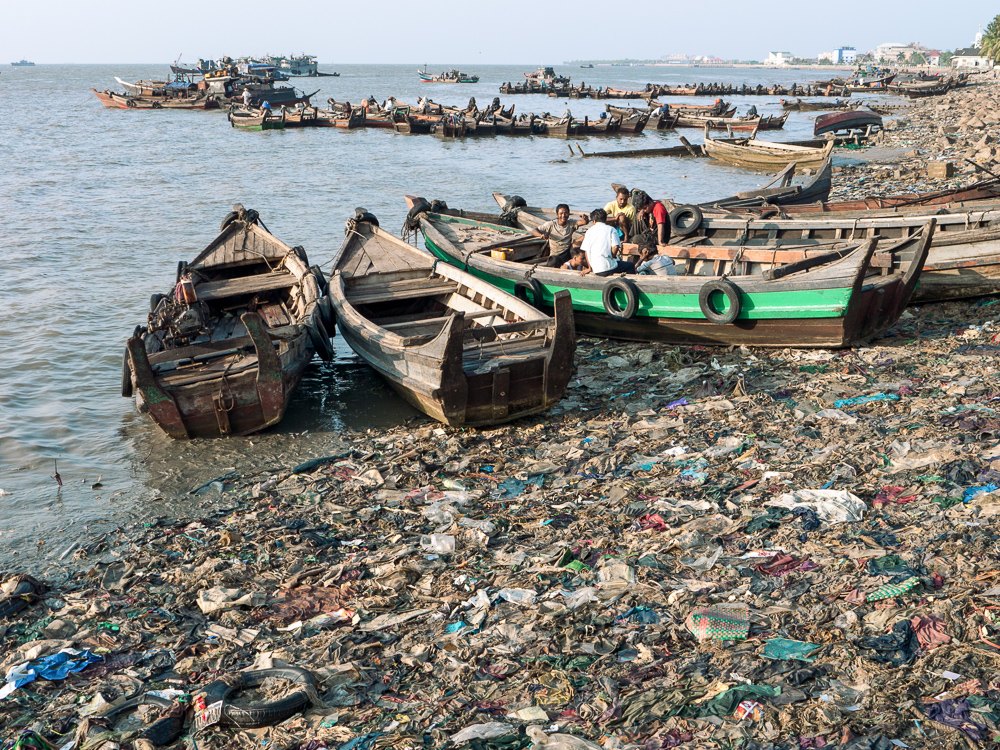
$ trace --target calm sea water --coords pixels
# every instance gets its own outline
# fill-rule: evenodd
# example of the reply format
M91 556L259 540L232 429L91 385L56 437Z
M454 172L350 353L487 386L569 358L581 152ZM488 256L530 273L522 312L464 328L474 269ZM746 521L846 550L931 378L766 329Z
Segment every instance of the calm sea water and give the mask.
M312 364L281 426L262 435L224 440L170 441L119 392L123 344L135 325L145 322L150 294L170 289L178 260L193 258L215 235L221 220L236 201L257 210L271 231L290 245L304 245L313 263L327 263L342 240L344 221L361 205L378 215L384 228L398 231L405 216L404 193L445 200L453 207L495 211L491 192L516 192L537 206L568 202L574 210L590 210L611 200L610 182L642 187L654 196L698 202L760 185L765 178L697 159L585 160L571 157L565 140L544 137L471 139L447 142L428 136L404 136L380 130L310 129L257 133L232 130L222 112L107 110L89 89L121 89L114 79L164 78L167 65L5 67L0 72L0 95L7 104L0 154L6 167L0 186L0 246L4 249L0 311L0 567L39 566L54 562L69 543L126 519L154 516L200 500L186 492L232 469L263 470L337 450L340 429L394 425L417 416L339 340L335 362ZM413 66L320 66L340 78L292 79L295 86L315 95L313 103L391 96L413 103L421 93L445 104L490 103L502 81L516 81L537 65L470 68L482 78L478 85L420 84ZM803 84L823 72L560 66L556 71L591 84L640 89L648 81L677 84L696 81ZM598 117L604 102L516 95L516 110ZM676 134L650 132L637 136L573 139L586 151L680 145ZM811 136L812 121L808 114L792 113L783 138ZM733 98L742 110L754 103L763 114L781 112L777 97ZM691 129L686 137L700 143L701 134ZM55 481L56 464L64 486Z

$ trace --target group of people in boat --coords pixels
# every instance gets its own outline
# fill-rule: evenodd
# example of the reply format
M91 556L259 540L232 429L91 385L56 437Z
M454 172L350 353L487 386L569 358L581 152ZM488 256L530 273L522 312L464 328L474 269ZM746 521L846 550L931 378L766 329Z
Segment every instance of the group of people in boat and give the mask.
M619 187L613 200L603 207L595 209L588 214L581 213L576 221L570 221L570 207L566 204L559 204L556 209L556 218L540 225L533 230L533 235L547 239L547 247L543 253L544 265L599 276L616 274L675 275L676 270L673 259L659 253L659 246L668 244L670 236L670 217L662 201L652 199L643 191ZM625 259L623 248L625 243L637 245L638 261ZM589 223L593 224L584 232L577 231Z

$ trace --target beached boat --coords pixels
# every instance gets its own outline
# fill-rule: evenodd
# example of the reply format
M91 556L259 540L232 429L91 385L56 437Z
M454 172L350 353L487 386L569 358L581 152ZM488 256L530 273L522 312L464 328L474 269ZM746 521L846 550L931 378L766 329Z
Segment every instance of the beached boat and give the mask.
M898 319L915 288L933 230L933 219L923 231L875 256L878 238L832 244L804 243L805 247L821 251L809 256L803 246L760 244L701 247L671 247L664 253L674 258L678 274L673 276L618 275L604 278L538 264L545 241L525 231L488 222L489 215L450 211L441 214L419 213L418 220L429 251L499 287L530 299L537 307L551 305L554 294L567 289L572 295L577 332L611 338L700 344L808 347L843 347L862 342L887 330ZM493 248L514 249L505 259L494 257Z
M426 82L455 83L479 83L479 77L475 75L471 75L463 73L455 69L439 74L428 74L425 66L424 70L417 71L421 81Z
M717 242L744 242L749 240L792 241L810 240L831 241L878 236L890 241L911 237L932 217L938 222L913 301L920 302L973 297L1000 293L1000 202L985 200L978 204L943 208L941 204L930 203L916 207L899 205L884 209L819 213L795 213L793 207L778 207L771 216L755 216L735 211L727 215L708 212L685 227L685 243L694 244L707 240ZM778 213L788 211L787 218Z
M814 135L818 136L828 133L874 129L881 129L883 125L882 117L878 114L867 110L859 109L854 109L849 111L829 113L817 116L814 122Z
M133 95L125 94L108 90L98 91L92 88L93 93L106 108L119 109L186 109L195 110L216 109L221 107L219 99L214 95L204 91L187 96L170 97Z
M891 93L904 95L909 98L922 98L941 95L946 93L952 89L950 80L938 80L930 82L895 84L888 87Z
M712 117L680 115L674 123L674 127L703 129L708 127L714 130L724 130L736 132L747 132L783 129L789 113L785 113L779 116Z
M380 229L370 214L362 213L347 223L346 237L334 260L334 272L330 282L330 295L341 333L348 344L414 406L435 419L453 426L489 426L546 410L562 397L572 372L575 341L572 306L568 293L554 300L554 316L545 315L523 301L425 253Z
M846 89L851 92L885 92L896 76L895 74L871 79L859 79L847 84Z
M166 295L152 295L148 324L137 328L128 342L123 368L122 396L135 396L139 410L148 414L170 437L183 438L240 435L261 430L280 421L292 395L315 351L328 360L333 353L326 327L331 319L322 272L309 266L304 250L290 247L268 232L256 212L237 205L223 223L221 232L190 264L180 263L177 286Z
M800 99L796 99L792 101L781 99L781 105L784 110L797 111L814 111L837 110L847 110L859 106L859 104L855 103L842 102L838 100L827 102L805 102Z
M811 176L810 180L801 185L791 185L790 182L798 165L794 162L790 164L770 181L760 188L741 192L729 197L698 204L705 208L722 208L728 211L744 207L782 206L813 203L827 200L832 187L832 158L827 158L819 169Z
M793 161L801 168L818 167L830 156L834 144L832 140L825 145L818 148L750 139L712 139L706 127L704 149L708 156L724 163L754 169L772 170L786 166Z

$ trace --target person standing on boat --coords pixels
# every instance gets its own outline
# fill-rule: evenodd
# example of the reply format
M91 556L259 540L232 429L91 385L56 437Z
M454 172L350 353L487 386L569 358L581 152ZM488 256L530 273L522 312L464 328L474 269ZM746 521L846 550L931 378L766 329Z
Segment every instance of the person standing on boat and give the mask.
M581 246L587 257L588 264L596 276L606 276L616 273L623 273L634 274L637 269L633 263L621 260L615 256L621 252L621 240L618 231L606 223L608 217L605 209L596 209L590 213L590 217L594 224L585 234Z
M250 92L248 87L244 87L242 95L243 103L244 107L249 107L251 96Z
M544 223L532 230L532 234L537 237L542 237L548 240L545 253L542 257L548 258L544 265L550 267L560 267L569 260L575 230L589 222L589 217L583 214L576 222L569 222L570 210L568 204L559 204L556 208L556 219Z

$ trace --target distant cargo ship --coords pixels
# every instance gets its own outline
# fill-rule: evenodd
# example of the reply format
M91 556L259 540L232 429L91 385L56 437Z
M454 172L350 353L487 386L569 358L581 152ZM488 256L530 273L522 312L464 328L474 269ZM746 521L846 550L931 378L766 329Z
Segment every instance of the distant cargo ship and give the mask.
M33 62L23 59L16 62L12 62L11 65L16 67L21 66L33 66L36 64Z

